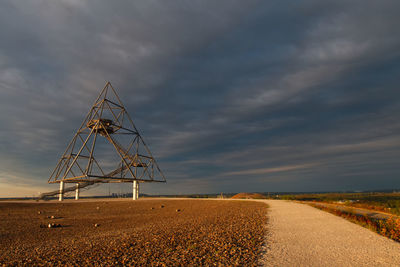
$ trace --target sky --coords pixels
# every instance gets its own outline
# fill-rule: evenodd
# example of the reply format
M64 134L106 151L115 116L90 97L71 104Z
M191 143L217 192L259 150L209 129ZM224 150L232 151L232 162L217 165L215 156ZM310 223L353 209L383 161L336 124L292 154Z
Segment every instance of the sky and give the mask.
M325 191L400 189L400 30L400 1L339 1L228 1L194 0L190 1L20 0L0 1L0 197L33 196L41 192L58 189L57 185L48 185L47 181L61 155L106 82L111 82L166 176L167 184L143 184L141 192L151 194L179 194L228 192ZM114 186L102 185L84 193L131 192L131 184Z

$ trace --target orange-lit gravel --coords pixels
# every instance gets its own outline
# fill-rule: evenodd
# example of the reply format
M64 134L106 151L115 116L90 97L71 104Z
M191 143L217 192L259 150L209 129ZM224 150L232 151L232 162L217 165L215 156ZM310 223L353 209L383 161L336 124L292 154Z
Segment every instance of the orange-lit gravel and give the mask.
M143 200L134 201L65 202L15 203L0 202L0 263L8 265L91 265L109 266L114 265L149 265L160 266L183 265L256 265L265 234L266 204L252 201L190 200ZM60 224L62 227L46 228L49 223Z

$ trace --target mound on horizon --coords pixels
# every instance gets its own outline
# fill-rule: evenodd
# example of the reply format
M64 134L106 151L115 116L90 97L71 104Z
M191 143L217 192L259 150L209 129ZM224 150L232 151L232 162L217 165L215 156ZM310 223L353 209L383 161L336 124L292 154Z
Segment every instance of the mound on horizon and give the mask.
M232 199L264 199L268 198L264 195L259 193L239 193L237 194L233 196L232 195Z

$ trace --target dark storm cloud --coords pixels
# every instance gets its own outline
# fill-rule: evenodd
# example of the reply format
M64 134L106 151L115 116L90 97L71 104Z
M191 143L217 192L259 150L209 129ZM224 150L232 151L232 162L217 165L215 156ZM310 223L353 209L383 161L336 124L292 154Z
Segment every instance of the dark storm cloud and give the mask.
M400 110L398 83L400 68L398 2L355 1L351 3L344 1L304 1L300 3L253 1L167 1L126 2L72 1L7 1L0 4L0 75L0 184L44 184L58 157L78 126L106 80L112 82L167 176L169 185L146 186L148 192L182 192L327 190L399 188L400 125L398 121Z

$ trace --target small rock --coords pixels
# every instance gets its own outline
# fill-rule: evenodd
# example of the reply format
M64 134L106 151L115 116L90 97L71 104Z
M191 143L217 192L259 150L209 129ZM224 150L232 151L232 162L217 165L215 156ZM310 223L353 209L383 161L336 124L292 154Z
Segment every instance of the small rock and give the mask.
M55 219L55 216L52 216L49 218L54 219Z
M101 209L99 208L101 207L96 207L97 210Z
M41 211L38 211L39 216L41 213Z
M164 208L164 205L159 206L162 208Z
M180 212L181 210L180 209L176 209L176 212Z
M50 228L54 228L61 227L61 224L49 223L47 227Z
M154 210L156 208L152 207L151 206L151 210Z
M98 223L94 224L94 227L99 227L100 225L101 224L96 224Z

